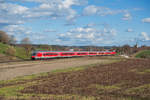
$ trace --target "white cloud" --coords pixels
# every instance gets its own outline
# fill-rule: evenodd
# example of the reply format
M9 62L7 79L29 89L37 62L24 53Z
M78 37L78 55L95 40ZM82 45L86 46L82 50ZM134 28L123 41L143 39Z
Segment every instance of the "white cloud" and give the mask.
M129 28L125 31L128 32L133 32L133 29Z
M69 15L65 18L69 21L74 21L77 16L77 12L74 10L70 9L69 11Z
M0 0L0 2L4 2L4 0Z
M131 20L132 18L131 14L127 11L129 10L125 10L113 9L105 7L98 6L92 5L87 6L85 9L84 7L83 14L83 15L88 16L93 15L102 16L111 15L120 14L124 14L122 20Z
M134 11L139 11L143 10L143 8L133 8Z
M97 24L93 23L88 23L90 24L86 24L88 25L84 27L90 27L97 26Z
M112 15L125 12L124 10L115 10L109 9L111 8L97 6L93 5L91 5L87 6L85 9L84 7L83 14L84 15L96 15L101 16Z
M2 19L0 19L0 23L8 23L8 20Z
M72 29L68 32L75 33L86 33L95 32L97 31L93 28L88 28L78 27L80 28Z
M116 36L117 34L117 30L116 29L113 29L109 30L109 31L111 35Z
M44 32L58 32L56 30L50 29L45 29Z
M143 21L142 22L146 23L150 23L150 18L145 18L141 20Z
M45 39L47 37L43 36L33 35L32 38L34 40L39 40L37 41ZM34 41L33 40L33 42L34 42Z
M15 2L1 2L0 5L0 13L1 15L0 20L0 24L7 25L17 24L21 24L28 21L29 20L35 20L39 18L47 19L52 19L52 20L60 18L60 19L65 20L70 23L74 21L77 16L78 16L76 10L72 9L72 6L81 6L87 3L87 0L53 0L14 0ZM20 2L33 2L37 3L37 5L32 7L23 6L23 5L14 3L17 2L15 1ZM0 1L4 1L6 0L2 0Z
M28 11L30 9L27 7L16 4L8 3L0 3L0 13L1 15L0 20L0 24L4 26L16 24L23 24L25 20L23 17Z
M73 5L76 4L75 1L76 0L64 0L62 3L65 8L69 8Z
M46 35L42 35L44 34L39 32L34 32L33 33L32 28L28 27L24 27L23 25L8 25L2 28L2 30L6 32L10 35L16 36L15 37L19 43L19 41L20 41L25 37L29 37L32 43L41 43L40 39L41 41L43 38L43 40L48 38L46 36L48 35L44 36Z
M146 32L141 32L141 34L147 42L147 40L150 40L150 38Z
M49 0L45 1L41 1L41 4L40 5L33 8L25 15L25 17L30 18L40 18L38 17L43 18L41 17L45 18L49 18L53 19L62 18L68 21L73 22L77 16L78 16L76 11L73 9L72 8L73 5L78 6L85 4L86 3L79 1L81 0L54 0L56 1L52 0ZM34 2L36 2L35 0ZM37 2L39 2L38 0Z
M76 34L76 38L83 38L83 35L82 34L78 34L77 36Z
M125 20L131 20L132 18L131 14L129 13L125 13L122 19Z
M29 2L42 3L52 3L57 4L59 2L63 3L66 7L68 7L74 4L79 5L84 5L88 3L88 0L16 0L14 1L23 2Z
M44 9L48 9L52 7L48 4L44 3L40 5L39 8Z
M14 15L21 14L22 14L26 12L29 8L25 7L26 6L21 6L16 4L6 3L1 3L0 6L0 10L5 12L6 13L11 15L12 14L16 14Z
M7 26L6 26L2 29L5 31L9 34L13 35L22 34L22 35L27 34L31 34L32 32L30 28L25 28L24 26L18 25L9 25Z
M96 6L92 5L90 6L86 6L88 7L84 8L84 12L83 10L84 15L92 15L97 13L98 9Z
M48 2L50 0L16 0L14 1L26 2L34 2L39 3L44 2Z
M73 44L84 44L89 45L101 43L109 43L110 43L110 40L112 44L111 38L112 39L115 36L117 35L117 31L115 29L109 28L99 29L92 27L80 27L73 29L69 30L66 34L60 34L57 39L58 40L62 42L63 43L68 43L66 42ZM108 41L109 39L109 42Z

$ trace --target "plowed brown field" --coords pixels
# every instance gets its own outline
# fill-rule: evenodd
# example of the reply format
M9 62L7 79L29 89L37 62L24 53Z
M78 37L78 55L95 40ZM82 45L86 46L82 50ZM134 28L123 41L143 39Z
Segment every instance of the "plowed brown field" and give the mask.
M132 98L132 97L136 100L150 100L150 60L146 59L131 59L133 60L122 61L122 62L105 65L99 65L92 67L86 68L88 69L77 71L71 72L67 72L55 74L49 74L48 76L44 77L39 77L39 83L25 88L25 89L20 92L24 93L45 94L62 95L67 94L74 95L87 96L95 97L96 100L133 100L134 99L121 99L122 98ZM77 100L75 99L70 99L73 100ZM116 98L121 98L119 99ZM52 100L54 99L49 99Z

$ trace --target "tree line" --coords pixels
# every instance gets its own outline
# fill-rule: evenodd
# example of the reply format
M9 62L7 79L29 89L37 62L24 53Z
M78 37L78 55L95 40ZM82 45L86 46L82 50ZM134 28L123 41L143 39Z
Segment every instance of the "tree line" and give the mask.
M36 50L38 47L38 51L39 49L43 50L56 51L67 51L71 49L73 49L75 51L103 51L107 48L105 47L91 46L84 46L80 47L72 46L67 46L51 45L52 46L48 45L33 45L28 37L24 37L26 38L23 38L20 42L19 46L23 47L25 50L28 56L30 54L32 50ZM119 46L120 47L115 46L111 47L112 50L116 50L117 53L122 54L131 55L141 50L150 50L150 47L146 46L144 46L138 47L137 44L135 46L131 47L130 45L126 44L127 45ZM17 42L16 38L12 35L8 35L6 32L2 31L0 31L0 42L6 44L15 45L19 45L15 43L17 43ZM110 49L111 48L107 47L108 48Z
M12 44L16 43L16 40L14 36L13 35L9 35L5 32L4 31L0 31L0 42L4 43L5 44Z
M9 35L5 32L0 30L0 42L6 44L16 44L17 42L16 38L12 35ZM20 42L22 44L31 44L31 42L29 38L27 37L23 38Z
M10 55L14 55L15 53L14 45L15 46L17 42L17 40L13 35L9 35L5 32L0 30L0 41L1 43L11 45L9 48L6 48L8 49L4 52ZM27 37L23 38L20 42L21 46L25 49L27 55L29 55L32 49L32 47L30 39Z

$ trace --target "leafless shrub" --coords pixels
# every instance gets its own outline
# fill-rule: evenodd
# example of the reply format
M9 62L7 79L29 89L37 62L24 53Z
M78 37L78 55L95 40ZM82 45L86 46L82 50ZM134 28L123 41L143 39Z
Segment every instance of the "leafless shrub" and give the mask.
M14 47L10 46L10 48L9 46L5 52L7 54L13 56L15 55L16 51Z
M25 48L27 55L29 55L32 49L32 46L29 38L25 37L27 38L22 39L21 42L22 46Z

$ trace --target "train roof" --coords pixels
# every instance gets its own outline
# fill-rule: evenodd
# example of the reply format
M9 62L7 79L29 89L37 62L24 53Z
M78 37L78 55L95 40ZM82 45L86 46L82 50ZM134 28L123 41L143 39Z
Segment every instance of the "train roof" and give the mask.
M113 52L111 51L42 51L38 50L40 51L33 51L33 53L42 52L55 52L53 53L58 52Z

